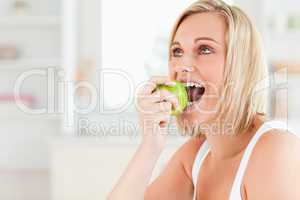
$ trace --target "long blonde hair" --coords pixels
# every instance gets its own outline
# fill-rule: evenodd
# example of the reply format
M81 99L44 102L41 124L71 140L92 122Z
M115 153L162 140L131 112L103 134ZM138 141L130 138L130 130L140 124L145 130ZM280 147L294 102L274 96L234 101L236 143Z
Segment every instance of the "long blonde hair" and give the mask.
M233 133L241 133L248 129L256 113L266 113L266 94L262 92L258 94L256 89L258 84L267 84L267 65L263 54L260 37L255 27L247 15L242 10L235 6L231 6L220 0L198 0L187 8L178 18L171 33L169 51L169 61L171 53L170 49L177 30L183 20L192 15L199 13L212 12L221 14L225 19L227 26L226 42L227 48L226 62L224 70L224 75L222 93L222 101L217 113L218 119L227 119L231 125ZM199 135L199 127L193 127L191 135ZM180 127L181 130L186 130L185 127Z

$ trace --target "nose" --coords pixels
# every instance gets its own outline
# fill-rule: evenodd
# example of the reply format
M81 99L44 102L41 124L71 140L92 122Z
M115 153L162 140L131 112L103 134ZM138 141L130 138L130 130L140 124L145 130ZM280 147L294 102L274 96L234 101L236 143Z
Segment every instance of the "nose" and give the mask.
M194 67L190 66L178 65L180 66L175 66L174 70L171 76L172 78L173 79L181 81L182 80L189 80L191 76L191 72L192 74L194 70Z
M184 55L175 63L174 64L175 69L173 70L177 73L189 73L194 71L195 69L195 67L194 67L196 63L195 64L195 59L193 55L187 54Z
M189 55L185 54L180 58L172 63L171 68L171 77L177 79L181 77L189 77L191 73L192 73L196 70L195 65L195 61L193 57L193 55Z
M180 66L175 66L175 69L176 73L189 73L194 71L194 67L193 66L179 65Z

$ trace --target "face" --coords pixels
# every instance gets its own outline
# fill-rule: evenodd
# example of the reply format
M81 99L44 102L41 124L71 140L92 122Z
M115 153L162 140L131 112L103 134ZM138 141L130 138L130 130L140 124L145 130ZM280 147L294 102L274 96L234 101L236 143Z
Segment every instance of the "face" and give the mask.
M179 117L180 121L192 125L202 123L213 118L216 114L220 97L220 89L223 83L223 75L226 59L226 24L223 16L217 13L199 13L187 17L180 25L175 35L171 48L171 55L169 65L170 76L173 80L177 80L188 85L189 102L190 101L189 105Z

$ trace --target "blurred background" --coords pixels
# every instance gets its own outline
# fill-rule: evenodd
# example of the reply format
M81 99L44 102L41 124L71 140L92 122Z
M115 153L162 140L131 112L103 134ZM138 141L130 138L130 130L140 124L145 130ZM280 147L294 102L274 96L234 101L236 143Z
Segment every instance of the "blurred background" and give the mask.
M117 0L0 0L0 136L0 199L11 200L47 200L82 199L89 200L104 199L123 170L136 149L140 140L133 100L133 93L136 87L153 75L167 75L167 49L169 32L179 13L193 1L153 0L124 1ZM233 0L226 2L239 6L246 11L256 24L263 37L263 41L270 69L270 81L269 114L274 118L284 121L300 135L300 105L299 101L300 67L300 2L295 0ZM174 151L187 139L179 136L176 127L172 127L172 134L153 174L153 179L157 176Z

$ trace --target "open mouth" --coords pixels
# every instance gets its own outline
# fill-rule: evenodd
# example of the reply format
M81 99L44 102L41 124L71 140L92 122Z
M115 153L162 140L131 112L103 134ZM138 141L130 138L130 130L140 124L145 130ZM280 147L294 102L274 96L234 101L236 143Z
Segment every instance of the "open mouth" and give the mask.
M189 106L195 103L196 102L200 101L202 96L203 96L205 92L205 88L202 84L194 83L186 83L186 87L188 96L188 106Z

